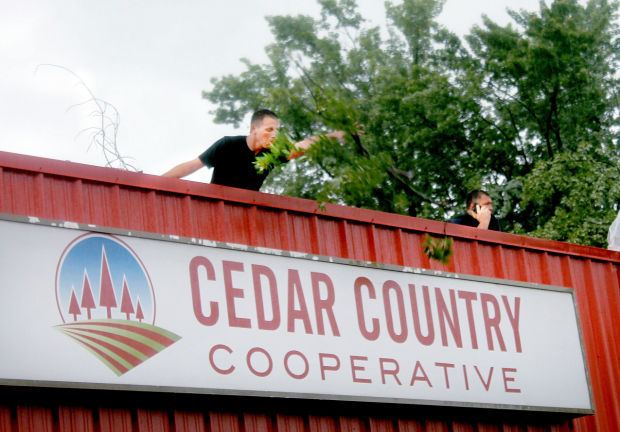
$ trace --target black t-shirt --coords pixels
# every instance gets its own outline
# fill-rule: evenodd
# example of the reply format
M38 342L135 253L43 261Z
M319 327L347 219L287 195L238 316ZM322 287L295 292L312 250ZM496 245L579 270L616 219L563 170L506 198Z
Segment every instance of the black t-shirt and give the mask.
M454 218L450 220L450 224L451 223L473 227L478 227L479 223L476 219L469 214L465 213ZM490 220L488 229L490 230L501 231L500 227L499 222L492 214Z
M211 181L212 184L216 184L252 190L258 191L269 172L258 173L253 163L258 155L261 155L265 150L261 150L257 155L249 149L245 136L226 136L217 141L198 157L205 166L214 168Z

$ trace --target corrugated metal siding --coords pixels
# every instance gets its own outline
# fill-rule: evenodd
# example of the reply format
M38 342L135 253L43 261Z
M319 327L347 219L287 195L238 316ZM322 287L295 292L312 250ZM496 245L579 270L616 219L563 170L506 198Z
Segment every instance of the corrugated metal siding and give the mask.
M539 431L562 432L576 430L596 430L587 426L583 429L575 427L567 420L551 423L503 423L480 421L465 422L461 421L393 418L355 417L333 415L329 416L274 414L269 415L240 412L236 413L221 411L192 411L147 409L87 408L62 406L46 407L33 407L20 405L15 408L12 419L6 409L0 409L0 413L7 412L4 423L0 422L2 432L93 432L97 431L104 432L349 432L478 432Z
M398 265L427 268L513 280L571 287L575 289L597 414L570 420L547 420L533 424L527 420L511 423L479 418L463 421L449 418L431 419L419 415L376 418L364 412L351 416L330 415L316 416L298 403L296 415L284 415L272 406L269 414L250 413L242 406L232 410L212 410L207 406L189 411L173 409L161 410L112 405L105 399L100 406L85 408L77 404L47 401L37 407L21 402L0 401L0 432L48 431L245 431L396 431L400 432L429 431L620 431L620 254L599 249L491 232L481 232L450 224L371 211L328 205L323 210L314 202L76 164L0 152L0 212L237 243ZM426 233L453 236L455 253L451 264L447 266L428 260L421 250Z

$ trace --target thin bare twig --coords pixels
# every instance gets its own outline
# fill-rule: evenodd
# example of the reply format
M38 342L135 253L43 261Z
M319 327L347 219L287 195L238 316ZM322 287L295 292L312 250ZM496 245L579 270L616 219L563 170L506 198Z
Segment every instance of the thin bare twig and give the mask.
M136 167L126 161L131 157L121 156L117 143L118 131L120 123L120 114L114 105L96 96L86 84L83 79L70 69L63 66L52 64L39 64L35 70L35 75L41 67L52 67L60 69L70 74L79 82L76 83L88 93L89 98L81 102L72 105L67 108L68 111L74 108L91 104L95 107L88 117L93 117L97 119L97 126L90 126L79 131L76 137L89 132L90 140L87 151L94 145L100 148L106 161L105 166L110 167L133 171L140 171Z

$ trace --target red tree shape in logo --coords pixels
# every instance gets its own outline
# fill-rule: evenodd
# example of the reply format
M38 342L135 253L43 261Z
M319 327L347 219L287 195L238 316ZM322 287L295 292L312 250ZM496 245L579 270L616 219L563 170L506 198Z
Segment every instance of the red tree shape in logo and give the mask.
M87 309L87 316L90 321L91 318L91 309L97 308L95 304L90 284L86 269L84 269L83 289L82 294L81 307Z
M137 302L136 315L136 319L140 320L139 321L140 323L144 319L144 315L142 309L139 298L138 298Z
M132 301L130 295L126 279L124 276L123 281L123 286L121 304L121 312L126 314L128 320L130 320L130 315L134 313L134 309Z
M101 288L100 292L99 305L107 308L107 318L111 319L112 315L111 310L113 307L117 307L117 304L115 296L111 277L104 246L102 249L102 258L101 281Z
M69 310L69 314L72 314L74 318L74 321L77 321L77 315L81 315L81 311L76 296L74 287L73 286L70 302Z

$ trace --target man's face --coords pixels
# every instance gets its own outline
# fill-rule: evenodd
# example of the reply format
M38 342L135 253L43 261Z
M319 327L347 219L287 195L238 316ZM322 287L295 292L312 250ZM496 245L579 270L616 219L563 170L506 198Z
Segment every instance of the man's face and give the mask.
M280 124L278 120L272 117L266 116L262 120L258 125L251 125L251 132L254 136L255 142L255 147L257 151L263 148L269 148L275 137L280 127Z
M492 198L487 195L482 195L478 200L474 202L473 207L475 210L477 204L480 208L488 208L489 212L493 212Z

